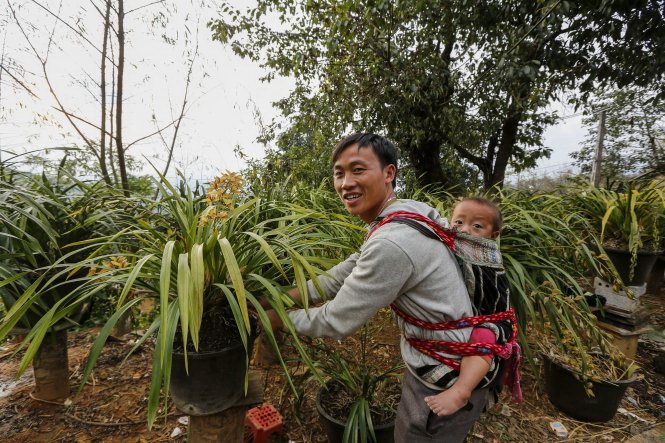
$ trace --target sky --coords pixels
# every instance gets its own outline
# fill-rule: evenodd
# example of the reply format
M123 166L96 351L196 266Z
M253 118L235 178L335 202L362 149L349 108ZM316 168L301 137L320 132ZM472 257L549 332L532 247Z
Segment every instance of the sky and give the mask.
M260 82L262 72L256 63L236 57L228 47L213 41L205 24L216 12L211 8L186 7L187 2L178 4L178 12L161 25L151 27L150 22L160 23L157 6L150 6L129 15L126 24L128 31L124 128L126 143L138 139L171 121L182 103L189 60L198 41L198 52L194 63L186 116L180 129L174 164L190 178L206 180L224 170L240 170L246 163L233 152L239 147L246 156L257 158L263 155L264 147L255 141L261 130L259 119L267 124L278 115L271 103L287 95L293 84L293 80L280 78L268 83ZM46 66L53 88L68 111L98 123L98 94L94 83L99 77L99 58L94 46L101 46L101 24L90 2L72 0L64 3L60 16L79 18L68 23L79 23L91 44L86 43L32 1L15 2L16 13L37 52L44 58L51 30L55 30ZM2 79L0 94L0 150L18 151L27 148L64 146L71 140L81 140L63 116L53 109L55 100L45 85L41 67L13 19L5 11L3 40L5 60L10 58L23 68L31 82L27 85L40 99L30 99L22 89L13 87L5 75ZM551 159L541 159L532 174L550 174L571 168L568 153L577 149L584 135L580 115L563 120L545 131L545 144L553 149ZM164 146L159 137L153 136L132 146L129 153L152 162L160 169L164 165ZM147 1L126 1L129 8L151 3ZM574 115L574 110L558 107L561 116ZM95 136L96 131L82 123L86 135ZM170 139L172 127L164 131L165 139ZM30 29L28 22L36 23L37 28ZM163 36L172 41L167 45ZM167 176L174 176L173 168Z
M558 123L547 128L544 133L544 145L552 148L551 157L548 159L540 159L537 166L533 172L539 175L546 174L551 175L559 172L574 171L573 159L568 155L572 152L579 150L587 132L582 125L582 116L578 110L577 112L571 107L560 105L555 106L561 118Z

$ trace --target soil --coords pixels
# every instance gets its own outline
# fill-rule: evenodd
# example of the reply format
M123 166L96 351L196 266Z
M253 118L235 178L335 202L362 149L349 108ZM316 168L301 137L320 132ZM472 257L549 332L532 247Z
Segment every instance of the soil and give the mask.
M401 395L401 385L397 382L389 382L377 388L372 397L368 398L368 406L371 413L372 423L376 426L380 426L390 424L394 422L396 409ZM328 415L342 423L346 423L352 408L358 399L353 393L349 392L340 385L334 381L327 384L327 390L320 389L317 394L320 406Z
M0 346L0 433L4 441L19 442L61 441L66 442L149 442L186 441L186 416L176 410L171 402L160 405L161 416L151 430L147 429L146 415L153 344L147 341L125 360L126 355L142 332L137 331L107 343L94 371L75 402L71 406L34 400L32 370L28 369L17 381L16 374L22 352L12 356L19 343L6 342ZM537 388L536 375L526 363L521 368L524 400L520 405L509 401L507 392L484 414L469 434L467 442L539 441L543 442L568 441L619 442L663 424L665 420L665 375L657 362L662 360L665 349L663 334L665 327L665 289L657 296L643 296L641 300L651 311L650 321L656 332L643 335L639 342L636 360L642 369L642 376L627 392L620 406L626 413L618 413L608 422L596 424L577 421L559 412ZM299 420L293 415L293 399L285 385L285 378L279 366L253 366L264 375L264 402L274 405L284 418L284 433L270 435L271 442L325 442L318 420L314 400L316 390L314 385L307 393ZM99 330L93 329L69 334L70 382L73 400L85 366L86 356ZM391 360L398 351L398 335L389 315L385 314L376 319L383 327L372 339L372 358ZM550 427L550 422L562 422L569 434L566 439L555 436ZM252 441L250 429L246 428L246 441ZM337 346L346 346L345 342L338 342Z
M187 346L187 350L190 354L196 352L200 354L214 353L234 345L241 341L239 332L230 307L226 306L213 306L203 313L198 346L198 350L188 338ZM173 346L174 352L183 353L184 351L181 328L178 326L175 334ZM257 322L252 318L252 328Z
M371 412L372 422L376 427L394 422L396 408L401 394L401 388L399 384L394 383L385 386L384 389L377 390L374 398L370 399L369 408ZM357 399L351 395L338 384L331 384L326 391L321 391L319 396L320 404L324 411L337 420L342 423L346 422L351 410L352 406Z

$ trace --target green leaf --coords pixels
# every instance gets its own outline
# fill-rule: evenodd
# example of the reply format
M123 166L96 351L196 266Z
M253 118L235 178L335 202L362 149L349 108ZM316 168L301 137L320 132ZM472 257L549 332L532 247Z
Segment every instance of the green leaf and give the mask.
M219 242L231 280L235 292L238 305L242 313L246 329L250 330L250 325L247 307L247 303L242 275L233 250L227 238L220 238Z
M145 263L154 256L151 254L141 258L133 268L128 277L125 285L119 297L116 307L118 308L124 304L127 295L131 289L133 284L142 268Z
M177 282L178 295L177 299L179 304L180 312L180 321L182 332L182 338L185 349L185 356L188 339L188 334L190 326L193 322L190 316L189 308L191 303L190 299L192 296L192 283L191 274L189 266L189 253L181 253L179 256ZM198 351L198 345L197 341L194 345Z
M192 295L190 299L190 310L192 321L190 332L194 343L198 345L199 339L199 332L202 319L204 301L205 267L203 257L203 244L197 244L192 247L190 259L192 286Z
M167 313L167 309L169 305L169 295L171 279L171 267L172 257L175 241L170 241L165 244L162 257L161 268L159 276L160 300L160 316L161 322L160 331L165 331L167 328L168 317ZM160 355L165 355L166 342L161 339L161 344ZM164 365L164 361L160 361L160 365Z
M155 420L160 398L161 391L160 387L164 386L164 413L166 416L168 409L167 403L172 361L173 343L179 318L179 310L178 303L174 302L168 306L168 321L167 326L164 330L160 329L157 340L153 357L152 372L150 391L148 402L148 429L152 429ZM160 342L162 339L164 341L165 347Z

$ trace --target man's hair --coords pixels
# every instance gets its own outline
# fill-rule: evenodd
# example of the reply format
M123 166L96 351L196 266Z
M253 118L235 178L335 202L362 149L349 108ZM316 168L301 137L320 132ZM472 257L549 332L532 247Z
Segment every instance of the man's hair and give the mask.
M391 164L395 166L395 178L392 182L393 190L396 186L397 164L397 151L394 145L384 137L376 134L368 133L354 133L343 138L335 147L332 156L332 165L334 165L343 151L351 145L358 144L358 148L371 147L378 158L383 168Z
M488 207L493 210L495 214L493 222L493 226L495 231L501 231L502 226L503 222L503 218L502 213L497 203L490 199L478 196L469 196L471 197L466 197L459 201L455 206L456 206L465 201L473 201L482 205Z

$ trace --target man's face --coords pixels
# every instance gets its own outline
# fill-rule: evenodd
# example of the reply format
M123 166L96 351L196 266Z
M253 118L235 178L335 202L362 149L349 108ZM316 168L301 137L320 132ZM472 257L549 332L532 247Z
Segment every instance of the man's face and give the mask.
M392 194L392 181L395 175L395 165L389 165L383 168L379 159L374 152L372 147L365 147L359 148L357 143L346 148L339 156L334 165L334 183L335 189L342 200L347 210L352 214L358 215L364 222L369 223L377 217L384 204Z
M455 207L452 217L452 225L457 231L476 236L491 238L498 238L499 232L495 230L496 214L494 210L488 206L473 200L466 200L461 202Z

